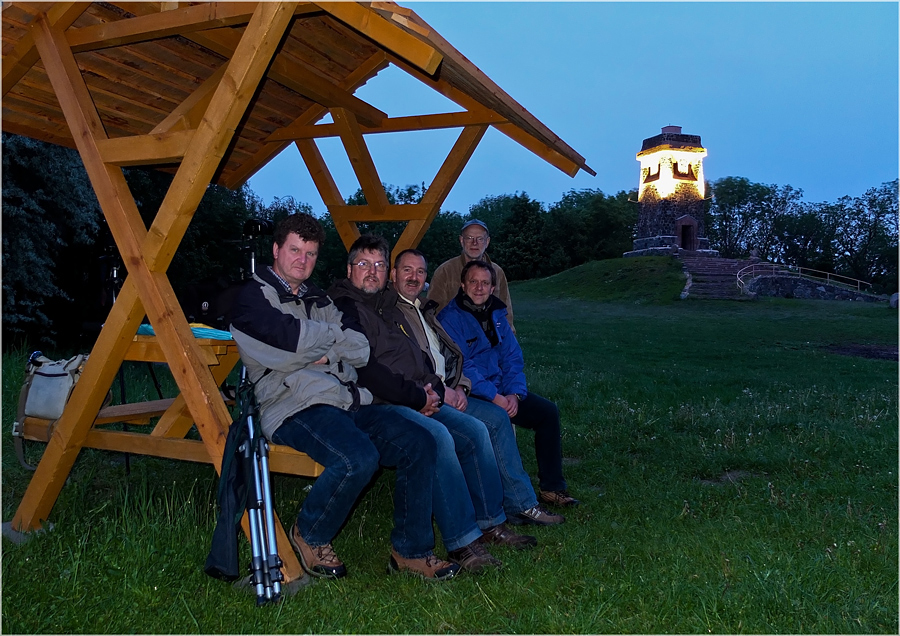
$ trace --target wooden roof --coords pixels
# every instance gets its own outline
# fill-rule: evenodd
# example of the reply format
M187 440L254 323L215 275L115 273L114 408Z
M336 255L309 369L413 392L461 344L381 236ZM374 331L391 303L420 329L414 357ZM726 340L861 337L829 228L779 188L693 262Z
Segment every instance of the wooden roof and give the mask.
M334 107L353 113L362 133L428 129L477 124L490 124L572 177L580 170L596 174L574 150L487 77L415 13L394 3L299 2L290 26L214 176L214 182L233 188L239 186L294 140L339 135L336 124L315 124ZM119 165L175 163L183 153L177 131L195 128L258 3L97 2L93 3L4 2L2 14L2 125L6 131L74 148L71 131L33 43L30 30L37 16L46 12L50 22L63 29L106 133L104 157L113 163L120 154ZM463 107L460 112L394 118L355 97L353 93L391 63ZM157 146L142 160L135 148L134 137L162 134L172 147L170 159Z

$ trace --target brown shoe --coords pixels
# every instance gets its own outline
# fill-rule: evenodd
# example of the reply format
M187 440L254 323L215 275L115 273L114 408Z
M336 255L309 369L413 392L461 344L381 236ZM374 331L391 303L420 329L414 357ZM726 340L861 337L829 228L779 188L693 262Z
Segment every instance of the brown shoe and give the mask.
M532 548L537 545L537 538L529 535L519 534L514 531L502 523L482 531L482 535L479 540L480 543L491 545L505 546L520 550Z
M451 579L456 575L460 568L458 564L442 560L433 554L420 558L405 558L392 549L389 565L389 571L407 572L429 581L441 581Z
M557 491L543 491L541 490L539 494L539 500L544 503L560 507L573 507L579 505L580 501L570 496L567 490Z
M335 579L346 576L346 569L344 565L336 555L331 544L326 544L322 546L311 546L307 544L300 534L295 521L288 536L290 542L294 549L298 553L302 567L310 576Z
M561 515L553 513L547 510L540 505L537 505L529 509L508 517L508 521L514 525L521 525L525 524L546 526L551 525L557 525L565 522L565 517Z
M502 562L489 553L477 540L463 547L448 553L448 558L459 565L462 569L474 574L479 573L488 568L502 568Z

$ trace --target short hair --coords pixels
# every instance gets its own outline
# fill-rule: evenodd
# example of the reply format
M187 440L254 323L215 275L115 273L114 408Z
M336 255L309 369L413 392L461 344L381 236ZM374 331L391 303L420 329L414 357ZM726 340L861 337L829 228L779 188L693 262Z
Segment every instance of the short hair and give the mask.
M465 283L466 279L466 275L469 270L476 267L490 272L491 278L491 283L492 287L496 287L496 273L493 267L484 261L478 260L474 260L465 264L462 270L460 278L460 283Z
M279 248L283 246L289 234L297 234L302 240L310 242L316 242L320 248L323 246L325 239L325 232L320 222L309 213L299 212L288 216L281 221L277 226L274 232L274 240Z
M354 241L350 248L347 263L351 264L355 262L360 252L367 251L377 251L381 253L386 263L389 262L389 246L387 241L381 236L368 233L360 236Z
M396 268L402 257L408 254L411 254L422 258L425 263L425 266L427 270L428 263L427 259L423 253L417 249L410 248L402 251L395 257L393 267Z

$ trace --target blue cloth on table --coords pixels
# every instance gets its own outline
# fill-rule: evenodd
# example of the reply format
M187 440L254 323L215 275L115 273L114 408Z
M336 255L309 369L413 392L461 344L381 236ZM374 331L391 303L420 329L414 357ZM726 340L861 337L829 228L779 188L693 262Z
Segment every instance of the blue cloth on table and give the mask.
M201 325L198 323L191 323L191 329L195 338L199 338L221 340L234 340L230 332ZM156 335L151 324L141 324L137 331L137 335Z

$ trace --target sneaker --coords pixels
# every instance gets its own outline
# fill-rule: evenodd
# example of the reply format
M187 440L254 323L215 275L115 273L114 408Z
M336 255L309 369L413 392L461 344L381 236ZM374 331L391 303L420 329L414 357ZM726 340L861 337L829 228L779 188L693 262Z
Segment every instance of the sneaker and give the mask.
M507 546L520 550L532 548L537 545L537 537L517 533L502 523L483 531L478 542L489 545Z
M580 501L570 496L567 490L557 491L543 491L541 490L539 494L539 499L541 502L560 507L573 507L579 505Z
M523 525L523 524L544 526L561 524L565 521L565 517L551 512L539 505L537 505L529 509L508 517L508 521L514 525Z
M448 553L448 558L459 565L462 569L474 574L483 571L484 569L493 567L498 569L502 567L502 562L489 553L477 540L463 547Z
M302 567L310 576L335 579L346 576L346 568L336 555L331 544L327 544L320 546L311 546L307 544L300 534L295 522L288 536L290 543L299 556Z
M389 565L389 571L407 572L429 581L441 581L453 578L460 569L460 565L442 560L433 554L420 558L405 558L392 549Z

